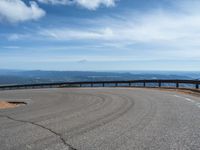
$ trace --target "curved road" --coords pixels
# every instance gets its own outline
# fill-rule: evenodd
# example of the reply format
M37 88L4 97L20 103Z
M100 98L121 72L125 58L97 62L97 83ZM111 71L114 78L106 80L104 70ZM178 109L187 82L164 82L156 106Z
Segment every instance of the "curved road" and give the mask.
M175 150L200 150L200 98L178 93L148 89L114 88L91 88L93 89L86 88L80 89L76 88L72 89L68 88L64 89L42 89L32 90L0 91L0 100L17 101L24 101L29 104L12 109L0 110L0 150L7 150L66 150L70 149L85 150Z

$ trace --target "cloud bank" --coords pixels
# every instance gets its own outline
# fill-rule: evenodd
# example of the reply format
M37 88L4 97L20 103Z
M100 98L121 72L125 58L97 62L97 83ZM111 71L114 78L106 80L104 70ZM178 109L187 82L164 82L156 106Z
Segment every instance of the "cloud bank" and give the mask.
M49 44L48 46L33 48L34 49L39 49L42 53L45 49L44 56L46 56L47 51L55 51L50 62L55 61L63 61L70 60L70 58L63 58L63 53L72 58L71 61L88 60L88 62L95 61L101 62L106 61L155 61L172 62L177 63L177 61L184 62L198 61L199 63L200 57L200 2L186 1L176 1L171 9L163 7L164 8L153 8L147 11L138 11L130 10L127 12L122 12L116 15L92 18L93 19L84 18L75 20L75 23L65 23L57 25L57 24L41 26L41 27L33 30L29 30L30 33L18 33L7 35L7 39L13 42L13 40L27 40L32 42L38 44L38 41L45 42ZM58 48L57 46L52 47L51 43L57 43L54 45L63 45L63 47ZM58 58L54 60L56 55Z
M135 12L131 11L127 13L118 15L117 17L111 17L97 18L89 21L87 20L79 20L84 25L80 28L64 26L57 28L48 28L42 29L38 32L40 36L49 40L65 41L86 42L96 43L96 45L103 45L103 49L119 49L122 51L132 51L136 53L142 49L146 54L148 51L152 51L149 55L145 56L141 56L146 59L152 56L151 59L200 59L200 42L199 44L200 37L200 2L198 2L178 1L173 5L176 9L175 11L166 9L165 8L153 9L148 12Z
M102 6L111 7L115 6L115 4L116 0L38 0L39 2L47 4L60 5L78 5L82 7L86 8L90 10L95 10L102 5Z
M64 26L57 28L46 28L39 31L40 35L51 38L59 40L97 40L118 41L122 41L139 42L144 43L153 42L158 44L164 42L175 42L186 41L194 43L195 41L198 43L200 36L200 11L197 11L193 6L193 10L190 9L189 5L183 5L183 2L181 6L177 4L177 12L170 11L163 9L159 9L153 10L147 13L139 13L129 12L121 15L117 17L112 17L98 18L91 20L79 20L83 24L87 24L87 27L75 28Z
M0 0L0 21L5 20L14 23L18 22L22 22L30 20L36 20L44 16L45 15L45 11L38 6L36 2L32 1L29 2L29 6L24 3L23 1L19 0Z

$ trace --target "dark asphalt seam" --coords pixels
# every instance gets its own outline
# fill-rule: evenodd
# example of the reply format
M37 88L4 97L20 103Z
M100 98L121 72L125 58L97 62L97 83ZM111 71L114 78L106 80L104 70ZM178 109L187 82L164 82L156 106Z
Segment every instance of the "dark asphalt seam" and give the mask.
M69 144L65 141L61 134L56 132L51 129L36 123L29 121L16 119L9 116L4 115L0 115L0 117L8 118L8 119L19 122L31 124L35 126L37 126L46 130L47 130L52 133L58 137L59 137L59 138L62 142L63 144L69 148L69 150L78 150L74 148Z

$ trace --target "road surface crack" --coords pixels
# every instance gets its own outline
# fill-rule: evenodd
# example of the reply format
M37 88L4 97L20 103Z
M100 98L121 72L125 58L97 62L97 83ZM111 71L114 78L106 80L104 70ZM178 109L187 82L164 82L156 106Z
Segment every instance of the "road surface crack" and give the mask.
M68 150L78 150L74 148L69 144L68 144L62 136L61 134L56 132L51 129L44 126L31 121L16 119L6 115L0 115L0 117L2 117L15 121L23 123L33 124L31 125L37 126L46 130L50 132L59 138L66 147L68 147Z

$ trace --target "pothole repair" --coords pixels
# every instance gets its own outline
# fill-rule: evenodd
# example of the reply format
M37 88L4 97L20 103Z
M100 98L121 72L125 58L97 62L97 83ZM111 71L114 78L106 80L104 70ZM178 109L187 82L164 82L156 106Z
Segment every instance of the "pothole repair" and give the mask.
M0 101L0 109L5 109L18 107L24 105L28 104L26 102L16 101Z

